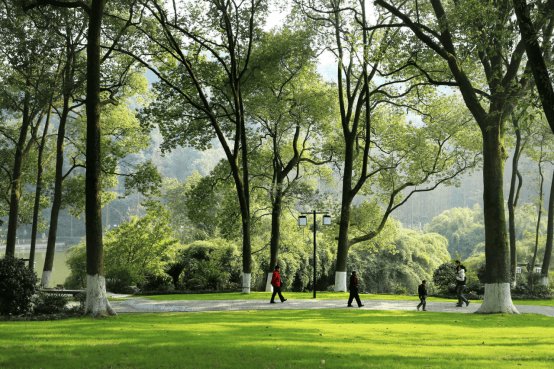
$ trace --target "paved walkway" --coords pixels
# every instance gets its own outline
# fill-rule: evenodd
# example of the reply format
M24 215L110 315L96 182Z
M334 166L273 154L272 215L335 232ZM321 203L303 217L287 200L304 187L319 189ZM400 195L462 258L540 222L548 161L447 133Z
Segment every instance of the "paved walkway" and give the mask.
M137 297L133 297L123 301L113 301L109 303L117 313L142 313L165 312L184 312L217 311L260 310L290 310L313 309L333 309L394 310L415 311L418 301L379 300L361 300L365 306L360 308L356 307L348 308L346 300L316 299L290 299L283 303L270 304L268 300L193 300L171 301L160 301ZM431 302L427 302L427 311L432 312L444 312L473 313L480 307L481 303L472 303L467 307L457 307L451 302ZM554 307L546 306L515 305L520 313L535 313L554 317ZM113 295L113 297L125 297L123 296Z

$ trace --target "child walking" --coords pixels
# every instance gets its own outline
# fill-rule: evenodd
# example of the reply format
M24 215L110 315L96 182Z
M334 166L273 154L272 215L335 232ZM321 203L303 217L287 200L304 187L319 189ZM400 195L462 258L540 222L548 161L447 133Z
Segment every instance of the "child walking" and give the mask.
M426 284L426 280L422 280L422 284L418 286L418 294L421 302L417 305L417 310L419 311L421 306L423 307L422 310L423 311L427 311L426 308L426 301L427 295Z

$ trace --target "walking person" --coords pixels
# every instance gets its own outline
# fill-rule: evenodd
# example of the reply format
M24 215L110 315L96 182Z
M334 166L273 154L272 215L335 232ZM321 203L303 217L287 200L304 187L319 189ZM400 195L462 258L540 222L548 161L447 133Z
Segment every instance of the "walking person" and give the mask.
M279 272L279 266L275 266L275 269L272 276L271 284L273 287L273 293L271 298L270 303L275 303L274 299L276 295L277 294L278 294L281 301L282 302L288 301L285 299L281 293L281 278Z
M422 280L422 284L418 286L418 294L421 302L417 305L417 310L419 311L421 306L422 307L422 311L427 311L426 308L426 301L427 295L426 284L426 280Z
M351 274L349 286L350 294L347 307L352 307L352 302L355 298L358 305L358 307L360 307L364 306L361 302L358 292L358 288L357 281L356 271L352 271L352 274Z
M465 267L461 265L459 260L456 260L455 264L456 264L457 271L456 278L456 289L458 300L457 307L462 307L463 302L465 302L466 306L466 308L469 304L469 301L463 294L465 287L466 280L465 273L466 268Z

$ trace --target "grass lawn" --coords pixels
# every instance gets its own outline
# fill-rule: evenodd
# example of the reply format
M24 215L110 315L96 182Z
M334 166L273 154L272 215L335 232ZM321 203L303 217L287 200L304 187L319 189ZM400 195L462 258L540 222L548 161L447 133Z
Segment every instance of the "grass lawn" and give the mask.
M335 310L278 311L250 311L123 315L106 319L93 320L89 318L39 322L0 322L0 368L198 368L400 368L554 368L554 319L539 315L488 315L385 311Z
M250 300L255 299L270 300L272 292L252 292L249 294L243 294L240 292L232 292L230 293L196 294L171 294L167 295L135 296L161 301L192 300ZM366 294L360 294L361 300L389 300L412 301L419 301L418 296L392 295ZM341 292L316 292L317 299L348 299L349 294ZM554 300L513 300L514 304L519 305L554 306ZM289 292L282 292L286 299L312 299L313 295L311 292L307 293ZM451 302L455 303L458 300L436 297L429 297L427 302ZM482 300L472 300L472 302L482 302Z
M272 292L252 292L249 294L243 294L240 292L232 292L230 293L196 294L172 294L166 295L136 296L137 297L142 297L154 300L164 300L168 301L183 300L255 300L259 299L264 300L270 300ZM386 300L420 301L417 296L393 295L364 294L360 294L361 299ZM346 292L316 292L317 299L343 299L347 300L350 294ZM283 292L284 297L288 299L313 299L313 292L304 293L300 292ZM427 301L434 301L457 302L453 299L449 299L430 297Z

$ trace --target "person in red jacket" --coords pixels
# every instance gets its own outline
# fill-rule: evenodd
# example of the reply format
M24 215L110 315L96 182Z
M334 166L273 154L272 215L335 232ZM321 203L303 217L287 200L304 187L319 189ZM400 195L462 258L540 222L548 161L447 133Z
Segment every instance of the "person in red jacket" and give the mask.
M347 307L352 307L353 298L354 300L355 298L359 308L364 306L361 301L358 292L357 278L356 271L352 271L352 273L350 279L349 290L350 288L350 294Z
M279 266L275 266L275 269L272 276L271 284L273 287L273 293L271 298L270 303L275 303L274 299L276 295L277 294L278 294L281 301L282 302L288 301L285 299L281 293L281 280L279 272Z

